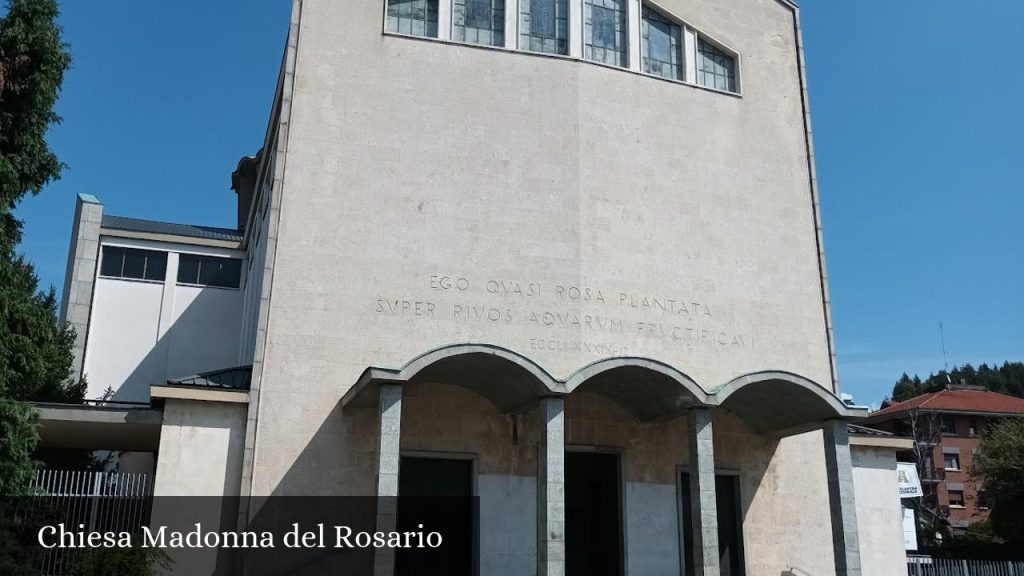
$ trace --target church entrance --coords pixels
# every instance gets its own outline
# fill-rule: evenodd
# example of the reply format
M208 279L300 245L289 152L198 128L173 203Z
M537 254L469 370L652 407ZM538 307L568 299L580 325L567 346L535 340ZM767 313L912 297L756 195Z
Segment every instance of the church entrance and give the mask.
M621 495L619 455L610 453L565 451L565 483L566 517L565 535L567 576L620 576L623 572L622 560Z
M468 459L456 459L402 456L400 462L397 531L401 533L423 531L440 533L444 540L439 548L398 549L396 555L396 576L473 576L475 564L475 502L473 496L473 461Z

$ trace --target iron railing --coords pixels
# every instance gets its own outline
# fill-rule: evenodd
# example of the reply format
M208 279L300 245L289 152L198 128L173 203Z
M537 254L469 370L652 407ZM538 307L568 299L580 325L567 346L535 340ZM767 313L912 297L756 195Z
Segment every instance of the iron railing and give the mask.
M102 472L45 469L38 471L33 483L39 508L43 508L70 531L103 532L136 532L140 527L149 525L153 495L153 480L150 474L136 473ZM73 549L56 547L44 551L42 557L41 574L48 576L58 576L68 569Z
M908 556L907 562L908 576L1024 576L1024 562L972 560L943 558L936 558L925 556Z

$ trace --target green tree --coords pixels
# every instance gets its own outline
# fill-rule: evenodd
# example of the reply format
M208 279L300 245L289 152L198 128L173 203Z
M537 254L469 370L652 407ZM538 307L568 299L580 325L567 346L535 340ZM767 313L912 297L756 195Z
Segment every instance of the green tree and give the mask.
M998 367L982 364L976 368L970 364L955 366L950 370L941 370L928 376L925 380L915 375L912 379L905 372L894 385L892 396L892 402L900 402L922 394L943 390L950 384L964 383L985 388L987 390L1003 394L1024 398L1024 362L1007 362Z
M992 427L982 441L977 458L972 466L972 475L983 483L991 502L990 523L995 535L1015 545L1024 545L1024 418L1008 418Z
M55 290L40 291L34 269L16 250L21 238L21 224L14 215L14 208L26 195L39 193L45 185L60 177L62 165L45 140L47 129L59 120L54 110L64 73L70 65L70 57L56 22L58 10L55 0L9 0L6 13L0 20L0 494L24 492L35 468L31 458L37 442L34 413L26 401L80 401L83 394L83 382L69 380L74 332L57 323Z

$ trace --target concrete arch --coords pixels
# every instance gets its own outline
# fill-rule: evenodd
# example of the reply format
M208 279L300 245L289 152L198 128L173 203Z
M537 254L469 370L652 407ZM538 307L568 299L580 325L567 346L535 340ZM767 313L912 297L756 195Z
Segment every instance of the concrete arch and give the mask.
M784 371L765 371L744 375L736 378L715 390L713 398L715 404L736 414L758 433L777 435L803 427L813 427L828 419L847 419L858 416L828 389L805 377Z
M503 412L514 413L528 410L542 397L558 394L562 388L559 382L533 361L513 351L494 345L469 343L444 346L424 353L412 359L399 369L368 368L343 399L344 405L363 405L374 402L375 393L366 393L377 384L387 383L396 384L426 382L441 382L461 386L484 396Z
M603 395L620 405L642 421L662 420L678 416L695 407L710 405L708 393L690 377L669 365L651 359L639 357L608 358L592 363L575 372L565 383L567 394L581 388Z

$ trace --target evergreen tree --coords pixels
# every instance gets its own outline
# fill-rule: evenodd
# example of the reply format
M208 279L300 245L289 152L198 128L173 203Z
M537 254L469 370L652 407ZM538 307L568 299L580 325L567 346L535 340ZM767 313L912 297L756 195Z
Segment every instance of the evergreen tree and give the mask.
M53 289L40 293L34 269L16 250L21 238L21 224L13 214L18 202L27 195L39 193L46 184L60 177L62 166L44 139L48 128L60 120L53 110L70 58L56 22L58 10L55 0L9 0L6 13L0 20L0 494L16 494L25 490L35 468L31 456L37 442L34 412L26 401L81 401L84 384L70 381L74 335L70 328L59 326L56 316L57 300Z
M911 379L905 372L894 385L892 396L892 402L900 402L922 394L939 391L951 384L965 384L982 387L987 390L1003 394L1024 398L1024 362L1007 362L998 367L982 364L976 368L969 364L953 367L951 371L941 370L930 375L923 381L916 375Z

